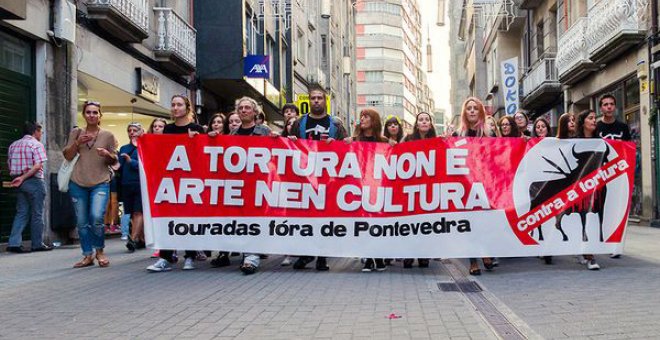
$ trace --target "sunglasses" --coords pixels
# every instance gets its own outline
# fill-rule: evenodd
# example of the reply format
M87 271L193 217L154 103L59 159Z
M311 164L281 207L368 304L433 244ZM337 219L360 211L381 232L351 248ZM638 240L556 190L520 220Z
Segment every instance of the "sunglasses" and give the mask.
M99 106L100 108L101 104L101 103L97 101L92 101L88 100L84 102L84 104L85 106L90 105Z

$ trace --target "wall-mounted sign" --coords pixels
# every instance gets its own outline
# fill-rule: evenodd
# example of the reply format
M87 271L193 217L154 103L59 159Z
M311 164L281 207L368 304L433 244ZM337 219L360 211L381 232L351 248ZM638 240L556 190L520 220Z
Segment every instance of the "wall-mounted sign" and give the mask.
M160 93L159 78L155 75L147 70L140 68L136 68L137 78L137 88L136 95L147 100L154 102L159 102L160 98Z
M266 55L249 55L244 58L244 75L249 78L263 78L268 79L270 76L270 66L269 60L270 56Z
M506 60L501 63L501 81L503 85L503 90L502 95L504 96L505 112L508 115L513 115L518 111L519 105L519 91L518 68L518 58L516 57Z

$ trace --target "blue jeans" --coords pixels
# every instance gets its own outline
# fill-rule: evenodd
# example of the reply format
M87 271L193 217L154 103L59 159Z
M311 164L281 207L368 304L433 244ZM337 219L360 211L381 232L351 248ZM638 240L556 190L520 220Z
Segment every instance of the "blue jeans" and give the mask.
M42 246L43 242L44 218L44 207L46 195L46 190L44 180L36 177L32 177L25 180L18 188L17 196L16 213L14 218L11 232L7 246L16 247L21 246L22 240L22 233L27 224L30 223L31 233L31 248L38 248Z
M77 225L83 256L91 256L93 253L93 249L103 249L105 233L104 230L104 219L105 211L110 194L108 183L103 183L90 187L82 187L71 181L69 185L69 191L74 207L76 213Z
M129 236L129 224L131 219L131 215L129 214L123 213L121 219L121 232L122 236Z

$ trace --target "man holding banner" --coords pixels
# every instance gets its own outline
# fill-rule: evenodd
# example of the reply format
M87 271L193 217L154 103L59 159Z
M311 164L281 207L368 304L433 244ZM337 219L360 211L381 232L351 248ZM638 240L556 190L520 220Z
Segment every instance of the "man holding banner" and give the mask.
M326 111L326 92L321 86L310 86L308 90L310 103L310 112L304 115L295 122L292 128L290 139L295 140L299 137L303 139L320 140L324 140L329 143L335 140L342 140L347 137L347 133L340 119L330 116ZM301 256L294 264L294 269L303 269L308 263L312 262L314 258L310 256ZM325 271L329 270L326 257L318 257L316 264L316 269L320 271Z

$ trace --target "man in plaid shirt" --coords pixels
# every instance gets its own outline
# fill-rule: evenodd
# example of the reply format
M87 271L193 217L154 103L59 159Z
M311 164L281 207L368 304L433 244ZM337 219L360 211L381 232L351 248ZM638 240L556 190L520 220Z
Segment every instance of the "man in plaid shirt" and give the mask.
M37 123L26 122L23 132L24 136L10 145L8 152L8 162L10 174L13 178L11 186L17 188L17 211L13 223L7 250L16 253L30 252L22 247L22 233L29 221L31 228L31 251L47 251L53 249L43 243L44 216L43 216L46 193L43 168L43 164L47 159L45 149L41 142L42 126Z

